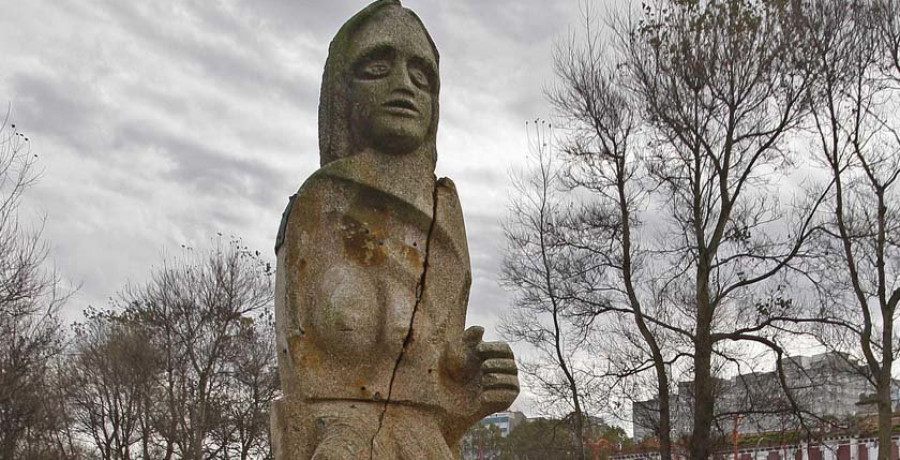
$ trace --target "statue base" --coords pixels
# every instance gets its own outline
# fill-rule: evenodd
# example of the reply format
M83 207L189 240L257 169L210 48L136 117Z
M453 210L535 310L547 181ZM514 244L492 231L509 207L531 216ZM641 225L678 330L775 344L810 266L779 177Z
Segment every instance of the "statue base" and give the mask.
M396 404L368 401L340 400L310 402L282 397L273 402L271 413L272 441L275 460L455 460L459 458L458 446L448 446L436 415L422 409Z

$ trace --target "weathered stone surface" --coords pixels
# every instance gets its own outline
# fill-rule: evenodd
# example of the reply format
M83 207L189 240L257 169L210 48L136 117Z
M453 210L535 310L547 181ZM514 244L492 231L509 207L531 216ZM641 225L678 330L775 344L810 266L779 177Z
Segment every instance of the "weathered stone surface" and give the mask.
M418 18L397 1L380 0L347 21L331 44L322 87L319 129L322 167L307 179L285 212L277 244L276 312L282 396L272 407L272 437L277 459L456 459L458 442L465 430L483 416L508 407L519 392L513 355L507 344L482 342L482 328L464 329L471 274L462 212L453 182L434 178L439 86L438 53Z

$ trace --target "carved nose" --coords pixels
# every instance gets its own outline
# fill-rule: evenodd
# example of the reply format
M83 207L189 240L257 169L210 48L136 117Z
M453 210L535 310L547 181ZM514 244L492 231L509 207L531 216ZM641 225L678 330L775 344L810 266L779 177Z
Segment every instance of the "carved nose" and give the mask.
M415 95L415 85L409 72L405 66L397 66L397 69L393 73L391 82L393 91L399 91L411 95Z

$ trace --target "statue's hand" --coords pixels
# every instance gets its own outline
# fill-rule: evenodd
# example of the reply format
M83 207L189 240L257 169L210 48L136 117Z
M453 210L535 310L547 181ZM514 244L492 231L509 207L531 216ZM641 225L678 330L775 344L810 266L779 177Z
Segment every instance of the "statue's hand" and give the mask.
M486 414L505 410L511 405L518 395L519 391L518 371L512 350L506 342L480 342L476 347L476 353L480 362L482 392L480 396L480 402Z
M508 344L504 342L482 342L484 330L482 327L474 326L465 330L460 343L450 345L445 353L445 363L448 374L457 381L480 386L479 401L480 416L506 409L515 399L519 392L518 372L513 353Z

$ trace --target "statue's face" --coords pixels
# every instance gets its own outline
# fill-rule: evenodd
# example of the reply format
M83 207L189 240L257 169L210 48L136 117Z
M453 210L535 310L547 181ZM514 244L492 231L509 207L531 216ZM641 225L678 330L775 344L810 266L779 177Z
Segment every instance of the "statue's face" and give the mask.
M421 146L429 132L433 114L433 99L436 95L437 73L436 60L429 41L420 25L399 8L390 8L381 13L374 19L363 26L355 35L350 52L351 60L351 108L354 128L365 145L389 153L407 153Z

